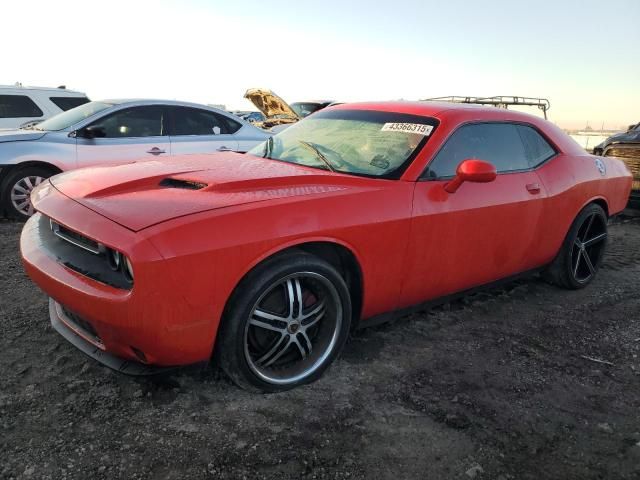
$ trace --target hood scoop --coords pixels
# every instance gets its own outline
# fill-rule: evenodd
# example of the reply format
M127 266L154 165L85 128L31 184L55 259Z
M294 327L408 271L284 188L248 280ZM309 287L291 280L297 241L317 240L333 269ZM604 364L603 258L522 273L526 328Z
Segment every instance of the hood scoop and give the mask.
M194 190L199 190L207 187L207 184L205 183L194 181L175 178L165 178L158 184L162 187L179 189Z

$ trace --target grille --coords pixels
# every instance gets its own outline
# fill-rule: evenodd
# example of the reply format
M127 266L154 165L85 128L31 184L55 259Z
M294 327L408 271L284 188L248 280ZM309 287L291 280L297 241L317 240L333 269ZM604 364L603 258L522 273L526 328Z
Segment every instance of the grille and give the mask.
M100 247L98 243L53 221L50 220L51 229L56 236L70 243L86 250L95 254L100 254Z
M78 331L85 337L92 341L96 345L103 348L103 342L92 324L78 315L61 305L58 305L61 313L63 314L64 319L69 326Z
M640 145L624 146L620 145L608 148L604 153L605 156L614 156L624 161L629 169L633 176L633 184L632 186L633 190L640 190Z
M47 217L38 213L40 217L38 224L41 243L41 247L48 255L59 263L80 274L102 283L119 289L132 290L133 283L124 274L122 270L114 270L110 267L106 257L107 247L83 235L71 230Z

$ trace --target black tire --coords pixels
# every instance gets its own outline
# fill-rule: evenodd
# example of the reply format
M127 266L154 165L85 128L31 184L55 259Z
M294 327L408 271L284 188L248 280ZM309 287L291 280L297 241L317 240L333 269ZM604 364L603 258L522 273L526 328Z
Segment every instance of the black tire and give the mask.
M22 211L16 207L16 203L20 206L20 202L12 200L12 191L24 180L29 180L31 184L35 183L31 179L38 178L43 180L55 174L52 170L42 166L29 166L21 168L19 167L9 172L2 185L2 190L0 193L0 212L3 212L7 218L26 221L31 215ZM25 199L28 203L27 208L31 205L26 192L27 198Z
M568 289L581 289L591 283L599 268L604 254L607 238L607 216L604 210L598 205L593 203L586 206L578 215L571 226L558 254L552 264L546 270L544 275L547 280L556 285Z
M247 275L233 293L225 310L215 349L215 358L227 375L240 387L253 391L272 392L287 390L317 380L341 352L350 330L351 312L351 300L348 288L343 278L333 266L317 256L302 252L294 252L268 259ZM266 319L263 315L278 317ZM288 316L288 320L276 320Z

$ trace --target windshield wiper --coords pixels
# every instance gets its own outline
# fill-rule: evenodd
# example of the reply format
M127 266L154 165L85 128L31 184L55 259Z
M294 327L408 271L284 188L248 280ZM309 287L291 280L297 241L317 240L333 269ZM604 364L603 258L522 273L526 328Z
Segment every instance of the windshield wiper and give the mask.
M317 158L318 158L327 166L330 171L336 173L336 170L328 160L319 150L315 145L309 142L299 140L299 143L311 150L316 154Z

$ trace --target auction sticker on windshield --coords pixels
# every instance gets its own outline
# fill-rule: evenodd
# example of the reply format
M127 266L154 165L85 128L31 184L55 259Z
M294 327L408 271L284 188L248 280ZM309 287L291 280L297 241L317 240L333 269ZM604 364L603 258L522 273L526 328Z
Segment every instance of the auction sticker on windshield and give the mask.
M411 133L420 134L426 136L430 134L434 127L431 125L422 124L404 123L385 123L381 129L381 131L391 131L407 133Z

